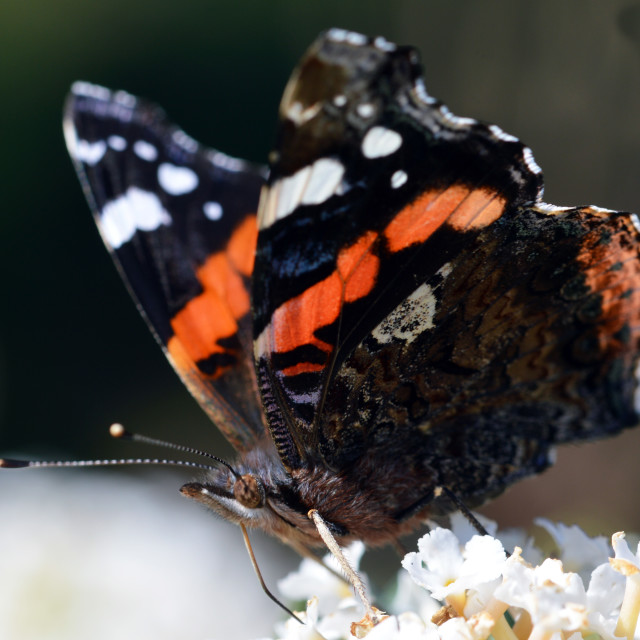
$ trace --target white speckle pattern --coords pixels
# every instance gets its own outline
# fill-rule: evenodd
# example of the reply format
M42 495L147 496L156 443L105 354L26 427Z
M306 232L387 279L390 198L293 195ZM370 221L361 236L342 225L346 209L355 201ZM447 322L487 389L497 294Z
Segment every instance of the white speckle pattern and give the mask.
M158 156L158 152L155 146L148 142L143 140L137 140L133 146L133 150L136 155L140 158L146 161L151 162L155 161Z
M362 142L361 149L364 156L371 159L387 156L398 150L402 144L402 138L400 134L390 129L380 126L374 126L366 134Z
M544 202L540 201L535 204L534 210L538 211L546 215L555 215L562 212L567 211L571 209L571 207L560 207Z
M411 343L423 332L433 328L437 300L431 286L425 283L421 285L386 317L372 332L372 336L381 344L385 344L395 341Z
M383 37L379 36L374 39L374 46L379 49L383 51L391 52L396 51L397 47L394 43L390 42Z
M417 97L421 100L427 104L431 105L436 102L435 98L428 94L424 82L422 78L417 78L414 84L414 90Z
M243 160L238 159L216 151L211 151L208 155L209 160L213 165L230 171L237 172L249 169L248 163Z
M335 42L346 42L352 45L359 46L364 46L367 42L367 37L361 34L337 28L331 28L327 34L328 39L332 40Z
M341 162L332 158L320 158L311 165L301 169L293 175L282 179L273 184L269 190L267 197L262 199L263 204L260 209L259 216L259 228L266 228L278 220L287 216L301 204L311 205L323 203L332 196L341 192L343 188L342 180L344 175L345 169Z
M373 116L375 112L375 107L370 103L363 103L358 105L356 109L358 114L363 118L369 118Z
M107 143L109 147L110 147L116 151L123 151L127 146L127 142L125 138L121 136L117 135L112 135L107 139Z
M633 213L631 214L630 215L630 219L636 231L640 233L640 219L637 214Z
M111 91L104 87L83 81L78 81L73 83L71 90L74 95L87 97L102 100L109 100L111 96Z
M489 129L494 136L499 139L506 142L519 142L518 138L509 134L502 130L499 126L495 125L490 125Z
M171 195L182 195L190 192L197 188L199 181L197 174L191 169L187 167L182 167L168 163L162 163L158 168L158 181L162 189Z
M112 248L117 249L132 238L136 231L152 231L163 225L171 225L171 219L168 213L163 207L157 195L140 189L136 187L130 187L123 195L106 204L100 214L99 226L105 240Z
M373 337L381 344L385 344L399 340L410 344L424 332L433 328L437 304L436 292L442 285L452 271L451 263L445 263L436 273L443 279L433 287L425 283L421 285L395 308L372 332Z
M219 202L212 201L204 202L203 209L206 218L210 220L215 221L221 219L223 214L223 208Z
M530 171L535 174L540 174L542 171L538 164L536 163L531 150L529 147L524 147L523 152L523 158L525 163Z
M92 142L82 139L78 139L75 146L74 155L76 159L90 166L96 165L103 157L107 149L107 143L103 140Z
M396 189L400 187L406 183L408 179L408 176L406 172L402 170L398 170L391 176L391 184L392 188Z
M346 96L342 94L339 94L333 97L333 103L335 106L340 108L346 105L347 101L347 100Z
M190 153L195 153L198 149L199 145L197 141L183 131L178 129L173 132L172 137L173 141L182 148L186 151Z
M125 107L129 108L133 108L137 101L136 97L124 91L120 90L113 93L113 101Z
M439 108L441 115L448 125L455 129L459 129L468 127L478 123L476 119L464 117L460 117L453 115L449 109L445 105L441 105Z

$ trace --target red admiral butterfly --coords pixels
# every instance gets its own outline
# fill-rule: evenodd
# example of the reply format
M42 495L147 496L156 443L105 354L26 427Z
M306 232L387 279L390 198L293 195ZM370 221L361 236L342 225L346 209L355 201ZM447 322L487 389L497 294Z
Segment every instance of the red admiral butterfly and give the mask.
M276 147L267 170L204 148L166 120L163 111L128 94L77 82L66 106L65 129L68 146L104 240L139 307L183 382L238 452L233 468L222 466L182 491L234 522L267 531L303 552L322 541L308 513L315 509L341 544L357 538L372 546L388 543L417 528L427 516L455 509L444 489L472 507L499 493L515 481L548 467L556 444L609 436L637 423L637 371L640 349L640 221L637 216L593 207L560 208L542 202L542 176L529 148L496 126L456 116L426 93L416 50L334 28L319 38L303 58L283 93Z

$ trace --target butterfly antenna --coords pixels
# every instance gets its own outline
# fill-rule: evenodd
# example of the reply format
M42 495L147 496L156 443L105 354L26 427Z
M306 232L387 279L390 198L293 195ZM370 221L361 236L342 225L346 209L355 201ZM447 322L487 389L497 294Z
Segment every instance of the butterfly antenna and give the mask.
M305 624L300 618L277 598L268 588L263 578L253 551L248 535L248 533L244 524L240 523L240 526L244 540L252 565L260 583L263 592L277 605L289 615L297 620L301 624Z
M145 436L140 434L136 434L128 431L120 423L115 423L110 426L109 431L110 435L114 438L148 444L203 457L216 461L226 467L238 480L241 476L228 462L210 453L195 448Z
M134 458L91 460L59 461L32 461L4 458L0 460L0 468L60 468L118 466L135 465L146 465L175 466L193 468L207 470L215 470L214 466L187 461L150 458Z
M0 460L0 468L65 468L140 465L174 466L211 471L216 469L216 466L187 461L152 458L134 458L66 461L31 461L5 458ZM129 432L120 424L112 424L109 430L111 436L119 439L140 442L171 449L177 451L193 454L208 458L227 467L236 478L241 478L240 474L234 470L232 466L221 458L194 448L168 442Z

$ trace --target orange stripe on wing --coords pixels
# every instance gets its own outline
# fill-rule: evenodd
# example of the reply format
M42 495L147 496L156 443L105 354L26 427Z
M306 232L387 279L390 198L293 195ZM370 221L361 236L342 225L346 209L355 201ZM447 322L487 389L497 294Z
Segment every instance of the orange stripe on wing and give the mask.
M232 266L240 273L246 277L250 277L253 271L258 232L257 227L257 218L254 214L246 218L234 231L227 246L227 255Z
M371 252L378 235L370 231L361 236L354 244L340 252L337 259L337 269L325 279L310 287L301 294L282 304L274 313L271 321L274 332L274 351L283 353L304 345L312 345L329 354L333 350L333 346L315 337L315 331L336 321L345 302L352 302L366 296L373 288L379 269L379 258ZM290 369L292 374L302 372L298 367L307 367L306 371L321 369L317 364L301 363Z
M227 350L218 344L218 340L233 336L237 330L237 324L226 303L213 291L209 290L188 302L170 321L176 337L182 344L189 357L195 362L206 359L217 353L223 353Z
M379 270L379 258L371 252L373 244L378 237L377 233L370 231L362 236L352 245L339 253L337 261L337 272L345 283L344 296L344 302L352 302L365 296L373 289Z
M242 278L230 262L228 254L220 252L209 257L205 263L197 270L197 277L205 290L215 292L219 298L226 301L229 311L234 318L239 319L250 311L250 300L248 291Z
M234 231L225 249L209 257L203 265L197 270L197 276L205 290L213 290L221 299L226 300L233 317L239 319L250 311L250 301L249 294L242 276L249 277L252 272L255 256L255 250L257 238L256 215L250 215Z
M505 200L494 192L485 188L472 190L462 185L454 185L444 190L430 190L425 192L399 212L383 231L391 252L400 251L414 244L425 242L445 222L457 230L465 230L487 226L501 216L504 210Z

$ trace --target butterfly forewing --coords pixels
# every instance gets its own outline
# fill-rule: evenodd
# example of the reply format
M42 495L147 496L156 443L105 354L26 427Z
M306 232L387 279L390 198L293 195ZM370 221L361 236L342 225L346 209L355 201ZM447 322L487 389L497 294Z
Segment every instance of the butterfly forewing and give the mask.
M170 122L160 109L122 91L117 92L85 83L75 83L64 112L67 144L102 236L139 307L176 370L201 405L237 449L249 449L264 430L256 389L251 350L249 286L255 252L257 204L265 170L201 146Z

